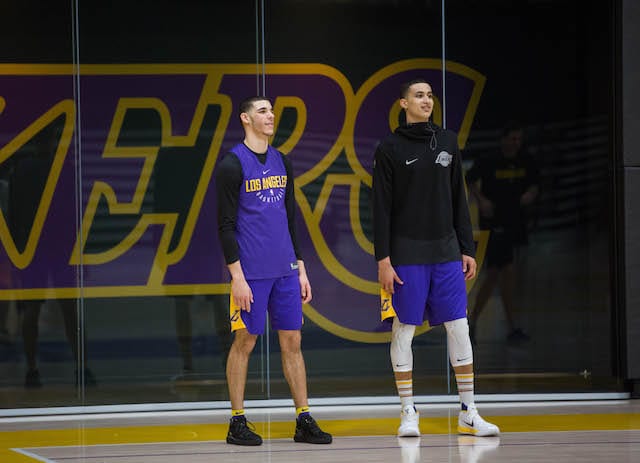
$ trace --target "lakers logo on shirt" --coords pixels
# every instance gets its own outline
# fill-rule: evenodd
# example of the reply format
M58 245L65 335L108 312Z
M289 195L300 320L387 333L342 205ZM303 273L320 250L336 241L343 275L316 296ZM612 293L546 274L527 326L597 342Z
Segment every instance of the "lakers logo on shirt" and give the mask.
M442 165L444 167L448 167L451 163L452 159L452 155L445 151L441 151L438 155L435 161L435 163Z

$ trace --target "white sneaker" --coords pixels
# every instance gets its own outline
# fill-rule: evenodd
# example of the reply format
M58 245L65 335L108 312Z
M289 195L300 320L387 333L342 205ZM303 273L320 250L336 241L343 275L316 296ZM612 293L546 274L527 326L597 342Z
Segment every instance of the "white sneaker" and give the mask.
M419 423L419 414L413 406L406 406L401 412L401 423L398 429L398 437L415 437L420 436Z
M497 426L486 421L481 417L475 407L471 407L465 411L460 411L458 423L458 431L460 434L473 435L482 437L487 436L497 436L501 432Z

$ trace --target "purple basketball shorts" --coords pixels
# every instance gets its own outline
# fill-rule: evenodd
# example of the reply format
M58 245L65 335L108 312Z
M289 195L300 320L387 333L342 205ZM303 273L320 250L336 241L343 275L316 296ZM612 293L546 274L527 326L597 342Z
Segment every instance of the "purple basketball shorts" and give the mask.
M259 335L264 333L266 317L268 311L272 330L300 330L302 325L302 304L299 278L297 272L283 277L268 279L247 280L253 294L254 301L251 305L251 312L243 311L234 303L232 295L230 298L231 331L246 328L250 334Z
M420 326L426 319L432 327L446 322L466 317L467 301L466 285L461 260L443 263L418 265L401 265L394 267L397 274L404 284L394 284L394 293L391 297L382 289L381 294L382 306L381 311L382 320L396 315L402 323Z

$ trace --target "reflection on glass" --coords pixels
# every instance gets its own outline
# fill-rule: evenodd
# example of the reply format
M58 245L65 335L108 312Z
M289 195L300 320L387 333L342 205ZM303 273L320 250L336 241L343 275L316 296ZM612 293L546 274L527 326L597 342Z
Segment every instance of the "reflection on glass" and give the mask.
M182 10L162 1L149 10L147 5L116 0L104 17L95 14L94 5L79 2L80 55L84 63L103 63L81 66L82 183L83 249L77 249L76 257L83 262L86 321L93 370L100 379L100 387L87 391L86 403L158 402L227 400L225 371L231 337L229 325L228 280L218 243L213 172L219 157L238 136L237 116L232 115L235 100L234 91L254 93L260 76L256 75L256 5L252 2L200 2ZM252 397L265 398L260 346L248 372ZM176 13L188 15L176 22Z
M194 365L194 350L192 306L197 298L191 296L179 296L175 298L175 312L176 336L182 364L181 372L172 379L184 386L188 384L196 384L200 380L207 377L204 373L197 370ZM226 371L226 363L232 340L228 303L224 302L228 299L224 296L212 296L205 298L205 306L210 306L213 313L213 330L219 344L219 366L222 371Z
M431 81L435 92L434 121L457 132L466 168L489 153L500 153L500 130L508 116L520 119L525 130L526 149L537 160L539 193L527 209L528 243L514 255L514 275L505 274L505 300L486 286L476 303L477 379L483 392L605 391L621 387L613 375L610 292L609 160L611 156L611 27L602 14L612 2L567 0L547 2L456 2L336 2L270 1L263 12L252 2L198 2L183 11L189 19L176 21L176 5L162 1L150 10L144 2L117 1L98 15L92 2L78 2L80 40L72 45L70 1L50 0L32 8L8 8L5 13L4 69L0 77L0 206L7 226L0 251L0 363L7 406L51 405L54 385L63 383L68 394L53 397L60 404L76 404L76 388L70 387L76 367L91 382L87 367L100 383L87 391L87 404L227 399L224 364L229 346L227 277L216 236L215 193L209 182L218 157L242 136L234 106L262 83L281 116L273 143L294 160L298 231L314 288L314 300L306 306L303 345L310 360L310 391L313 396L394 395L388 360L389 328L379 321L379 297L373 253L370 200L373 153L381 133L394 129L398 122L398 83L420 75ZM447 362L445 330L419 328L413 343L425 393L442 394L452 389L443 378ZM260 351L249 365L248 397L288 397L279 362L268 362ZM83 264L83 314L75 311L79 264ZM74 101L73 50L80 56L79 101ZM522 330L534 342L507 342L511 326ZM488 267L483 267L470 302L492 276ZM259 348L274 353L277 339L262 340ZM75 365L85 350L78 337L86 338L87 364ZM25 382L40 387L23 396ZM275 383L265 386L266 364ZM81 337L70 332L79 319ZM79 216L84 236L75 237ZM263 47L268 63L256 56ZM73 153L77 141L83 152Z
M446 53L449 60L479 68L486 79L474 109L476 114L463 150L477 227L489 232L489 246L479 279L470 296L471 319L475 334L478 381L485 392L603 391L621 388L614 376L617 359L613 350L610 264L612 260L611 190L612 128L612 72L608 64L612 24L606 21L611 2L600 0L585 4L572 0L547 3L495 1L491 12L483 5L448 2L446 21L447 31L464 30L475 39L469 42L456 33L447 34ZM506 120L519 120L523 132L504 133ZM447 113L457 97L447 79ZM602 23L596 34L589 29L594 20ZM520 155L513 157L507 153L519 146Z
M524 129L519 123L513 122L502 128L498 151L491 153L486 157L476 159L466 178L469 183L469 190L478 205L478 221L480 229L489 231L489 239L484 260L485 268L469 318L472 343L476 343L476 328L479 317L496 287L498 285L508 328L506 341L512 346L527 342L531 339L521 328L515 312L515 293L521 274L522 260L518 260L520 249L528 243L528 234L532 219L531 211L539 191L539 169L535 160L523 147L524 137Z
M27 370L24 383L25 388L38 388L43 386L38 365L38 346L44 343L38 343L40 324L40 316L43 306L58 305L60 312L67 342L72 354L73 363L75 366L74 381L77 388L81 383L87 386L96 386L96 380L89 366L89 360L83 355L86 351L84 337L82 344L83 348L79 351L80 342L78 336L77 301L72 299L60 299L55 301L32 300L28 301L19 301L17 305L19 313L22 317L22 324L23 344ZM50 353L46 351L41 354L45 356ZM81 367L84 371L79 371Z
M13 301L3 300L0 315L2 343L7 362L5 367L10 373L3 376L8 384L17 384L31 391L45 387L45 392L23 397L25 402L63 405L75 397L76 389L60 395L67 385L95 385L95 379L84 358L84 343L80 343L77 300L73 298L58 298L47 288L66 287L72 291L77 280L76 267L60 262L62 254L71 247L75 233L75 217L72 185L58 190L58 201L65 200L71 207L57 208L51 196L60 176L70 178L73 170L63 168L64 160L70 158L70 104L62 103L19 135L3 148L4 158L0 166L2 220L4 225L2 240L6 254L2 260L2 290L18 299ZM57 83L41 81L54 95L65 90ZM11 368L11 362L19 360L24 368L24 373L15 375L20 369ZM8 116L17 116L15 104L10 104L5 108ZM21 334L22 343L14 342L14 337ZM10 122L5 133L12 135ZM17 94L19 99L27 96L22 92ZM21 109L30 108L26 103Z

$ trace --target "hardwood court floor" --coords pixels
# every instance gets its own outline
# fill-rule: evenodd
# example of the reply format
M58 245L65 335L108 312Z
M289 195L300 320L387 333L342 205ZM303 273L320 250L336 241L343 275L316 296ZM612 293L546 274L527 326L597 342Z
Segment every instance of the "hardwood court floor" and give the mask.
M292 409L246 409L249 418L266 441L259 447L242 447L227 445L224 441L227 428L228 411L141 413L64 417L0 418L0 463L22 462L163 463L237 462L242 463L398 462L403 463L434 462L470 463L493 462L640 462L640 400L631 401L513 403L505 404L480 404L481 414L501 427L502 435L493 439L456 435L457 409L454 405L420 405L422 437L418 438L396 438L398 406L378 406L312 407L312 412L323 428L334 434L334 444L321 446L294 443L291 438L293 431Z

